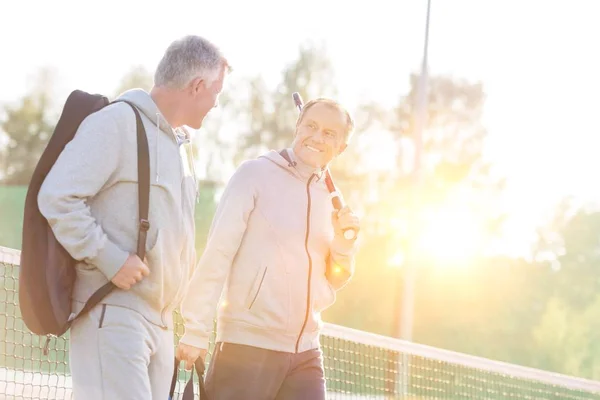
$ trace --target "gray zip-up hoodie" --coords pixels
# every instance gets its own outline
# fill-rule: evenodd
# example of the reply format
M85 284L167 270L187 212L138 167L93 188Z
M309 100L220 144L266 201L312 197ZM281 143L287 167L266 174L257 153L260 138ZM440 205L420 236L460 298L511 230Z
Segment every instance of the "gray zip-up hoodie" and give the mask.
M333 209L324 180L293 161L289 162L276 151L271 151L257 159L244 162L232 176L220 201L210 231L206 247L192 278L181 308L186 331L180 342L206 349L217 313L217 341L231 342L284 352L300 352L319 347L319 331L322 323L320 313L335 301L336 290L346 284L353 274L356 244L334 235L331 216Z
M73 140L68 143L44 181L38 196L38 204L41 212L47 219L58 240L78 262L73 297L73 311L78 312L91 295L114 276L130 254L135 254L138 234L138 185L136 125L134 112L128 104L122 102L112 104L89 116L82 122ZM151 273L128 291L115 289L103 302L136 310L153 323L165 327L172 327L172 313L180 301L194 263L194 204L196 193L196 185L184 146L180 145L178 133L169 126L148 93L139 88L124 93L120 98L134 103L138 107L147 135L150 153L150 173L149 228L146 245L146 260Z

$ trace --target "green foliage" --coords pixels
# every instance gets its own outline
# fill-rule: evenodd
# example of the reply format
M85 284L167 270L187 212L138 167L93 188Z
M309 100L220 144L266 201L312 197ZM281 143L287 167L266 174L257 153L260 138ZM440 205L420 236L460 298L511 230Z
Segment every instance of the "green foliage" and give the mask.
M37 78L37 84L31 92L20 99L17 105L7 105L4 109L4 116L0 121L0 127L7 139L7 144L4 148L0 148L0 182L9 185L20 185L27 184L31 178L36 164L52 133L55 125L55 117L51 111L53 106L52 97L53 75L47 70L42 70Z
M359 254L357 255L355 276L344 288L338 291L336 301L332 306L323 313L323 319L332 323L389 336L393 335L397 309L399 289L399 270L389 265L389 257L394 251L394 245L386 236L370 235L363 237Z
M599 243L600 233L600 212L588 207L574 207L569 201L565 201L558 209L554 221L545 229L540 230L539 254L545 254L549 261L544 263L547 272L544 280L536 282L537 290L544 293L547 300L543 308L543 314L536 326L532 330L533 345L531 352L534 366L593 379L600 379L600 282L597 271L597 266L600 261Z
M503 180L491 174L491 166L483 160L483 147L487 132L482 123L481 119L485 103L485 92L481 83L474 83L445 76L431 76L428 81L426 123L423 133L423 144L421 165L424 189L420 195L423 201L438 201L444 198L457 187L468 185L472 189L484 192L491 190L494 195L503 189ZM395 116L391 128L401 138L415 139L415 121L417 110L418 76L410 75L410 92L403 97L394 111Z
M285 67L282 73L282 79L274 89L269 88L263 78L259 76L252 78L245 83L249 97L247 105L242 107L240 116L248 120L248 130L243 133L238 150L239 159L250 157L268 149L279 149L291 144L298 114L292 99L292 92L299 92L304 101L321 96L334 97L337 92L334 83L334 71L325 48L318 48L305 45L300 48L297 58Z
M21 234L23 221L25 200L27 188L23 186L0 186L0 246L17 249L21 249Z

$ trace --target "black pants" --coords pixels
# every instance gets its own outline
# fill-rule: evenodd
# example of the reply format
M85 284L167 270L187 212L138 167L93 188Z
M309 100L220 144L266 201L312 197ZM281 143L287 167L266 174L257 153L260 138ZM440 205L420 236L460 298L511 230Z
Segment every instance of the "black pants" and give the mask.
M264 400L325 400L325 382L321 351L317 349L295 354L291 353L273 351L250 346L228 343L217 343L210 365L206 374L206 387L208 398L212 400L234 400L241 399Z

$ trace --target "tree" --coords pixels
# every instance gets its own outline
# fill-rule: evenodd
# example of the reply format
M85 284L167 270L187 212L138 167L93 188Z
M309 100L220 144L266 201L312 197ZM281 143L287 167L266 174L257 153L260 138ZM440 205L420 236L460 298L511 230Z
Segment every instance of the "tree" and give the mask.
M434 193L438 197L462 182L467 183L477 189L503 189L504 180L491 176L491 165L483 160L483 144L487 134L481 120L485 102L485 96L482 83L473 83L445 76L434 76L429 79L428 102L426 113L426 126L423 133L423 146L422 169L425 176L424 181L428 190ZM396 117L392 127L393 131L398 133L398 139L407 138L414 139L418 85L418 75L410 75L410 91L401 101L395 111Z
M340 183L344 194L363 210L362 228L365 232L359 258L357 277L348 287L338 294L338 302L325 314L331 321L385 334L397 334L403 290L404 271L402 257L415 247L416 232L409 223L411 215L451 202L458 203L476 215L485 237L481 239L482 246L491 246L501 227L501 211L492 200L502 189L504 182L493 175L493 170L482 158L484 140L487 133L481 122L484 99L483 85L441 76L431 76L428 94L427 122L423 135L423 175L421 188L415 188L412 168L406 168L406 158L411 156L416 111L417 77L411 76L411 89L394 110L387 110L376 104L366 104L356 111L357 129L351 148L346 175L336 169L336 176L347 176ZM515 260L492 261L483 250L471 264L453 275L440 273L442 260L417 259L418 264L414 329L414 339L421 342L483 354L503 354L499 346L511 347L505 340L495 349L490 350L489 341L472 334L467 341L453 334L458 331L478 333L481 337L498 339L493 333L499 329L527 334L531 328L525 323L530 309L539 305L538 297L517 296L511 292L510 273L525 267L526 263ZM397 164L386 170L373 171L365 168L358 174L356 166L363 161L387 152L390 146L396 146ZM501 267L506 284L496 290L497 301L485 301ZM378 136L386 138L380 146L367 151L368 143ZM510 319L501 326L491 316L500 313ZM418 191L418 208L413 208L411 201ZM518 355L523 347L513 346L515 350L510 355ZM510 303L501 298L508 293L512 296ZM364 300L364 293L375 294ZM533 268L525 277L536 274ZM531 281L525 278L524 287ZM519 301L525 303L521 309Z
M405 185L395 187L387 197L408 199L401 205L406 215L416 216L414 220L408 219L405 235L397 238L408 255L416 251L416 241L421 233L420 214L453 203L472 216L478 232L479 247L471 262L463 259L462 263L472 262L471 266L463 265L459 267L470 274L452 274L457 286L447 284L432 288L431 281L423 278L440 269L442 264L451 262L445 259L430 261L427 254L417 253L411 261L418 264L418 275L415 289L418 294L415 305L414 339L434 344L444 343L450 345L444 338L459 330L469 332L475 329L485 330L489 336L493 332L484 325L475 327L471 316L476 315L474 305L489 305L486 309L481 309L480 320L493 309L495 313L505 309L505 305L486 302L486 290L467 300L470 306L456 307L449 306L457 295L456 291L466 290L473 294L469 281L483 272L482 280L495 275L489 268L488 251L499 236L503 219L502 212L494 200L503 188L503 180L493 176L491 167L483 158L483 146L487 133L481 121L485 98L482 84L443 76L434 76L429 79L425 127L422 134L421 185L414 188L412 180L404 180ZM411 88L395 110L396 118L393 131L397 132L399 143L404 139L414 140L418 86L418 76L412 74L410 78ZM432 308L443 310L452 310L452 318L447 326L433 325L426 317ZM471 338L470 350L480 351L490 344L485 341ZM459 342L453 342L453 348L459 348ZM411 204L412 199L416 199L416 204Z
M600 244L598 240L600 236L600 212L592 205L575 205L572 200L566 199L558 207L554 218L548 225L539 229L539 240L536 246L536 253L544 262L549 272L547 284L551 290L550 295L556 296L569 307L576 309L583 309L593 302L600 291L600 280L589 278L597 276L597 266L600 261Z
M415 337L417 341L430 345L502 361L524 365L535 366L537 354L534 349L532 332L543 317L548 295L543 284L547 272L542 265L525 260L499 256L482 259L470 268L449 269L435 268L419 265L419 271L417 275Z
M237 147L236 143L237 131L235 124L237 120L237 111L242 107L236 85L232 84L233 89L224 90L219 97L219 102L217 108L211 110L204 120L201 128L194 135L194 151L197 167L205 185L210 184L215 186L225 181L235 167L232 161L236 155Z
M321 96L335 97L337 91L334 82L334 70L324 47L316 47L309 44L300 46L297 58L290 63L284 68L281 81L274 90L270 89L261 77L254 77L246 83L249 95L247 101L248 106L240 113L248 123L249 128L243 133L238 150L238 159L254 156L268 149L279 149L289 145L292 139L298 114L292 99L292 92L299 92L305 101Z
M575 308L559 296L553 296L547 303L542 317L538 325L532 330L534 360L532 364L535 367L566 374L596 380L600 379L600 319L600 296L596 295L584 308Z
M17 105L7 105L4 109L4 116L0 126L6 137L6 145L0 151L0 176L3 184L12 185L28 185L36 165L53 131L56 119L52 111L52 94L54 79L54 73L48 69L44 69L39 72L32 90L21 99Z
M496 199L504 187L504 180L494 175L493 167L483 160L483 146L487 133L481 121L485 98L482 84L443 76L430 76L422 153L421 174L421 184L417 194L413 175L414 143L418 76L412 75L410 79L410 89L393 110L386 109L377 104L363 104L355 112L357 127L352 143L332 168L344 195L360 206L365 215L371 215L370 222L379 226L388 224L386 236L397 243L407 242L408 235L414 237L415 231L409 231L408 216L415 215L417 210L412 209L411 201L415 200L421 209L434 208L449 201L470 203L469 211L477 214L486 236L484 241L491 245L502 229L503 216L499 211ZM383 157L395 157L395 163L380 169L369 168L369 160L379 161ZM396 231L395 237L391 239L389 233Z
M545 293L546 302L543 308L543 315L530 334L533 340L533 366L592 379L600 379L600 351L598 347L600 327L600 282L597 278L597 266L600 261L600 212L595 204L577 204L573 198L566 198L558 206L554 217L547 225L540 228L538 234L539 238L534 248L534 253L546 270L543 279L536 280L534 288Z
M117 97L124 92L130 89L137 88L141 88L149 92L153 85L153 76L144 66L140 65L136 65L129 70L122 78L117 88L113 97Z

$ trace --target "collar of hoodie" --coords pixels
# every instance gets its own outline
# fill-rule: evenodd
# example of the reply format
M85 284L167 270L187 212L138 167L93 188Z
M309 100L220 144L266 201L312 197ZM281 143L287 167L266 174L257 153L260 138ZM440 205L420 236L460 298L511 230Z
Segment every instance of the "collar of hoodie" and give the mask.
M167 120L163 117L161 113L156 112L156 135L155 140L156 144L155 149L156 169L155 180L158 183L160 175L160 164L159 160L160 148L158 139L161 129L161 122L166 130L170 131L175 141L179 147L187 144L191 144L191 134L183 127L175 129L171 127ZM194 163L194 155L193 146L187 146L191 150L191 154L188 152L187 162L192 174L196 191L196 196L198 200L198 186ZM180 161L183 164L183 159L179 153Z

